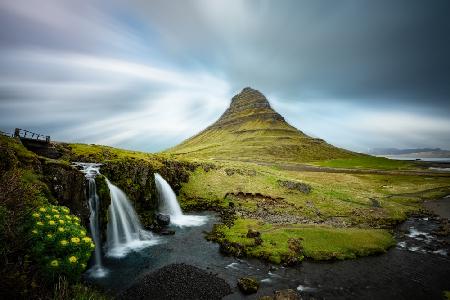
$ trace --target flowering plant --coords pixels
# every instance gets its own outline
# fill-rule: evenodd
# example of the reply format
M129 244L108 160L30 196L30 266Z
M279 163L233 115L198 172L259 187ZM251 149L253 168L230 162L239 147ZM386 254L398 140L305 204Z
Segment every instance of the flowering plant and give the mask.
M67 207L50 205L39 207L31 216L32 220L32 225L30 231L32 238L32 246L31 250L33 257L38 263L44 273L50 276L60 275L64 275L70 279L77 279L85 269L88 261L95 246L91 238L86 235L86 229L80 223L80 219L70 214L70 210Z

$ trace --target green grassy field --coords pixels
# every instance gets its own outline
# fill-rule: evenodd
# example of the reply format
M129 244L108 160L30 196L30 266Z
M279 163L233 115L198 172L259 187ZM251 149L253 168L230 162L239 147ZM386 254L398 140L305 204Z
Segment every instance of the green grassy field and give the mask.
M191 173L189 182L185 183L180 192L179 200L185 209L207 207L228 207L231 201L236 209L237 220L231 228L219 225L216 229L218 243L239 243L247 249L244 254L279 262L290 255L287 241L292 238L302 238L301 244L303 248L302 255L312 259L345 259L382 252L392 245L393 241L389 230L396 224L406 219L409 213L422 210L421 203L425 200L440 198L450 193L450 178L412 175L358 174L286 171L275 168L243 163L230 163L222 162L218 167L207 172L200 168ZM280 180L308 185L312 188L309 193L280 186ZM255 246L253 239L246 238L245 234L249 228L260 231L263 243Z

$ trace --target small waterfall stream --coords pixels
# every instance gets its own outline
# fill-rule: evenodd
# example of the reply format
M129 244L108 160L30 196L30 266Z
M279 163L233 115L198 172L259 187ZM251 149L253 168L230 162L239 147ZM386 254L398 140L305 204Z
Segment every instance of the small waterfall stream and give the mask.
M90 215L89 219L91 235L96 246L94 256L94 264L88 271L89 274L94 277L103 277L107 274L107 270L103 267L102 263L101 242L99 223L99 209L100 201L99 197L97 193L96 186L95 177L100 174L99 172L100 164L90 163L75 163L76 166L80 167L86 178L88 182L88 188L87 192L90 211Z
M159 211L162 213L170 215L170 220L171 224L181 227L186 226L200 226L206 223L207 219L207 216L184 215L177 200L175 193L165 179L159 174L155 173L154 175L155 179L156 188L158 192L160 204Z
M151 245L158 243L158 240L149 232L144 230L135 211L128 198L123 191L106 179L107 184L110 191L111 201L111 205L109 206L107 232L107 256L119 258L124 256L129 252L133 250L138 250Z

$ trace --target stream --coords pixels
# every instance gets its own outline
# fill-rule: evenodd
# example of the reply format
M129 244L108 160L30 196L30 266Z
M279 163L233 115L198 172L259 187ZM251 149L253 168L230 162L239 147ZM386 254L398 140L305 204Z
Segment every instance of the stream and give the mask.
M303 261L298 267L287 267L277 266L254 259L240 259L220 255L218 244L204 240L204 232L211 230L213 224L218 221L214 213L199 213L207 218L206 224L194 227L169 227L177 232L173 236L157 236L158 244L130 253L126 257L118 259L105 257L103 263L110 273L104 278L88 278L88 280L103 287L112 294L119 293L129 287L144 275L171 263L187 263L218 275L229 283L234 292L224 299L257 299L264 295L273 295L273 291L287 288L296 289L306 299L442 299L442 291L450 289L450 237L438 237L433 233L439 228L441 219L434 217L412 217L396 229L397 246L391 249L385 254L344 261L324 262ZM243 276L252 276L260 280L261 284L257 294L243 296L236 286L237 279Z

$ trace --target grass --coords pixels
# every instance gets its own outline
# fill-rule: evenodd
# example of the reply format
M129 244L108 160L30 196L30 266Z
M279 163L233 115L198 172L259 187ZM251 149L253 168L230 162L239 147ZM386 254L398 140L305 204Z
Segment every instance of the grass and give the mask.
M382 252L392 245L393 240L389 232L385 230L406 219L409 213L420 211L424 200L430 200L439 198L450 193L450 180L446 177L435 177L415 175L359 174L287 171L271 167L239 162L223 162L207 172L200 168L191 173L189 181L183 185L180 192L179 201L184 209L195 207L227 207L233 202L237 212L237 219L231 229L223 225L216 227L216 240L221 244L237 243L245 248L245 255L262 258L275 262L280 262L293 255L289 249L288 240L294 238L302 238L303 256L313 259L347 259ZM313 188L308 194L280 186L278 180L285 180L305 183ZM256 245L254 240L245 236L249 228L260 231L263 241L263 245ZM263 194L263 198L254 196L256 193ZM232 248L231 253L238 251ZM231 195L236 195L242 193L240 197Z
M450 300L450 291L444 291L443 294L443 299Z
M318 166L335 168L364 169L394 170L403 170L418 169L413 163L405 161L388 159L389 158L371 156L367 155L363 155L358 157L343 159L334 159L322 161L315 162L311 163Z
M179 199L184 208L194 207L196 203L202 202L206 206L220 205L227 206L229 201L234 201L237 207L244 210L254 210L257 204L261 205L261 200L252 198L236 199L225 198L226 193L258 193L275 198L284 199L267 207L271 211L277 210L281 213L304 217L316 222L328 223L338 220L342 226L352 225L365 227L384 226L404 220L409 212L420 210L421 199L428 195L429 198L437 198L450 192L450 179L443 177L406 176L391 175L353 174L316 172L302 172L278 170L274 168L245 164L226 164L208 172L200 168L191 173L189 182L182 186ZM279 179L306 183L312 187L311 193L305 194L299 191L283 188L278 183ZM243 172L228 176L226 170L231 168L255 171L251 176ZM378 202L380 207L374 207L372 198ZM399 202L401 196L403 200Z
M142 152L115 148L107 146L90 144L68 144L66 147L70 148L70 153L71 157L78 157L83 159L87 159L94 160L98 162L102 162L112 160L120 160L127 159L149 161L155 161L159 158L169 157L169 155L160 154L158 155Z
M292 225L286 226L278 226L261 222L257 220L249 219L238 219L232 227L221 226L216 229L222 237L221 242L225 241L233 243L238 243L246 248L246 255L267 259L272 262L277 263L283 262L286 256L293 255L291 249L289 249L289 239L299 239L302 249L297 255L316 260L342 259L355 258L359 256L364 256L377 253L383 253L396 242L386 230L349 228L335 228L324 226ZM246 235L249 229L255 230L261 233L261 237L263 241L261 245L255 245L254 238L247 238Z

